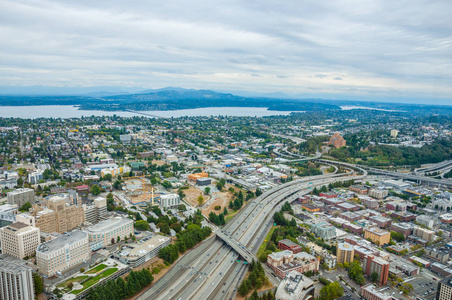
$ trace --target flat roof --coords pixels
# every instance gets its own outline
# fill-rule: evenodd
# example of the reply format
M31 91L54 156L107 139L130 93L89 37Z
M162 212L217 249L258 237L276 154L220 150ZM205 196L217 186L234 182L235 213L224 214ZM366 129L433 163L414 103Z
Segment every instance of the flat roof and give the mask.
M172 238L159 235L154 236L149 238L146 238L136 243L128 245L121 253L120 255L129 258L138 258L146 254L165 243L171 240Z
M73 233L58 236L57 238L39 245L36 251L42 253L55 251L65 247L66 245L70 245L81 240L85 238L87 238L88 234L86 232L82 231L74 231Z
M91 233L99 233L104 232L116 227L133 222L133 220L126 218L119 217L116 217L109 219L99 222L99 223L89 227L85 230Z

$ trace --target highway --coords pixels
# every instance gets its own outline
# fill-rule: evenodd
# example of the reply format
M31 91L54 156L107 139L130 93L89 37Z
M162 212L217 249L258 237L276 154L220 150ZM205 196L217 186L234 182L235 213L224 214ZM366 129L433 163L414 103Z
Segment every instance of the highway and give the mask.
M364 170L364 176L351 176L347 174L334 174L309 177L287 183L264 193L256 199L251 201L226 225L221 229L212 226L217 234L217 238L211 238L189 252L175 263L171 270L142 295L137 299L178 299L182 300L189 299L234 299L237 288L246 272L246 266L243 262L244 258L238 255L237 250L250 261L254 256L272 226L274 212L279 210L283 202L292 201L304 194L310 193L312 188L338 181L353 179L361 179L367 174ZM270 275L271 270L267 269L268 277L273 284L279 284L279 280Z

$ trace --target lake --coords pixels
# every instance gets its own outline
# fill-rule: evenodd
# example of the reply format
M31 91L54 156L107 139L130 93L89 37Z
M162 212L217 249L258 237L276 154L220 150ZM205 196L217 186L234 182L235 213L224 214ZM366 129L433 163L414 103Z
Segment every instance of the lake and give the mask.
M26 119L45 118L75 118L93 116L111 116L115 115L123 117L129 117L140 116L169 118L173 117L198 116L254 116L259 117L277 115L289 115L291 111L270 111L265 108L247 107L215 107L166 111L142 111L137 113L114 111L116 112L104 111L80 110L75 106L69 106L50 105L46 106L0 106L0 118L22 118Z

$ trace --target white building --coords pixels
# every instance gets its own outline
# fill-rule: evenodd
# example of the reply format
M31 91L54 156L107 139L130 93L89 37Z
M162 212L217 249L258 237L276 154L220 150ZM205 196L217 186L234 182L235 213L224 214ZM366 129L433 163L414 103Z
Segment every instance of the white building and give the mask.
M178 194L167 194L165 195L161 195L160 198L160 203L162 207L167 208L174 206L176 206L180 204L180 198Z
M427 227L431 229L433 228L434 224L433 218L430 217L425 215L418 215L416 218L416 222Z
M30 184L36 184L41 180L43 179L43 171L35 171L28 174L28 180Z
M122 241L125 237L129 237L134 234L133 220L126 218L119 217L115 217L110 219L105 220L95 225L88 227L86 230L89 236L89 243L96 243L101 241L104 247L111 244L113 238L116 243L118 236Z
M61 235L57 238L39 245L36 251L36 260L38 269L41 274L48 276L52 276L58 272L62 272L73 267L89 260L90 258L90 251L88 238L88 234L83 231L76 231L69 234Z
M13 261L0 259L0 300L35 300L34 291L33 270L29 267L19 261Z
M300 300L313 299L315 290L314 283L312 280L298 272L292 270L285 278L280 284L275 295L275 300Z
M129 265L134 268L157 256L160 249L170 244L171 238L159 235L155 235L143 239L136 243L124 246L123 250L119 254L119 260L125 264Z
M2 250L2 253L21 259L25 257L34 255L37 247L40 243L40 232L39 228L34 227L21 223L14 223L0 229L0 238Z
M18 206L15 204L11 205L9 204L5 204L0 206L0 220L16 221L15 220L15 218L18 212Z
M21 188L10 192L7 195L7 203L12 205L16 203L19 208L28 201L31 205L35 203L35 198L34 200L35 193L33 189L25 188Z

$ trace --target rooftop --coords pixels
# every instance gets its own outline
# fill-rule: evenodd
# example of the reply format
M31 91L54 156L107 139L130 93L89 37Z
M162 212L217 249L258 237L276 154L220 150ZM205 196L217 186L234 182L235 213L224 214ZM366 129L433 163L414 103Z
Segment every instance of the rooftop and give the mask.
M131 219L127 218L117 217L113 217L115 218L108 219L100 222L99 223L89 227L85 230L89 233L98 233L105 232L116 227L134 222Z
M159 235L155 235L155 236L149 238L145 238L137 243L129 245L128 244L126 249L121 252L121 256L129 258L129 259L133 258L137 258L142 256L146 254L156 248L160 246L166 242L171 240L171 238Z
M83 231L75 231L73 232L65 235L61 235L57 238L39 245L37 249L37 252L45 253L46 252L52 252L58 250L81 240L87 238L87 233Z

